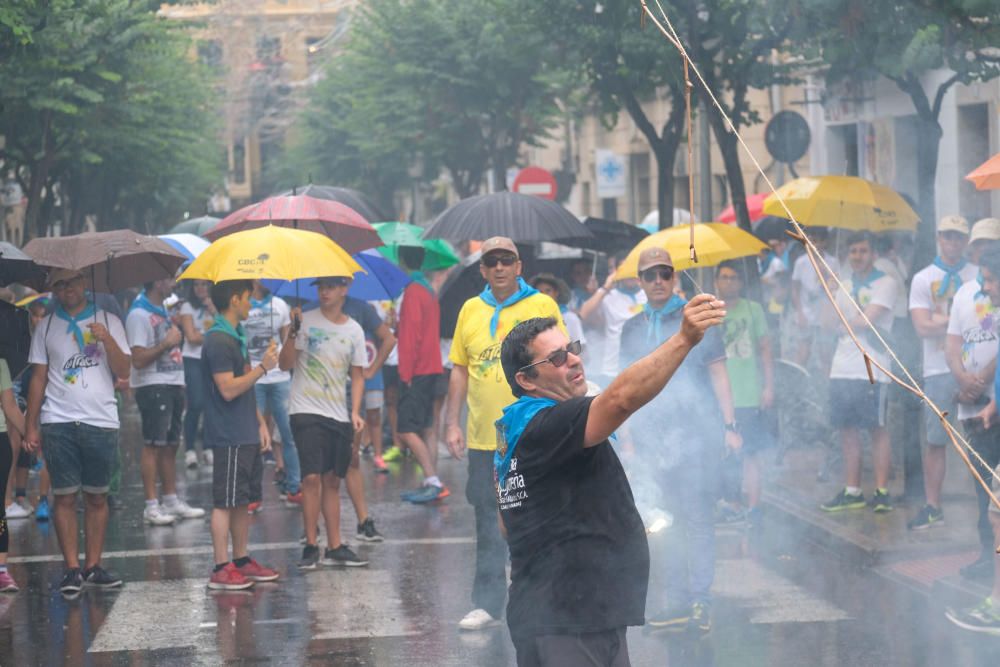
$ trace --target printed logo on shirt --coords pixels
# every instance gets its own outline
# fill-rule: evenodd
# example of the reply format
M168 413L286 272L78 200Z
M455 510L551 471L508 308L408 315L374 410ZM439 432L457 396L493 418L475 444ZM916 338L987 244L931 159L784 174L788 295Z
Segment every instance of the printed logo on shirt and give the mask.
M746 359L753 357L753 345L752 336L750 330L750 321L747 319L727 319L724 328L724 339L726 350L727 358Z
M78 352L69 358L63 366L63 382L68 385L74 385L82 381L83 377L82 373L84 369L98 366L102 357L101 347L91 331L88 329L83 331L84 347L82 352Z
M180 346L175 346L166 353L159 356L156 360L156 372L173 372L183 370L183 358ZM150 323L154 333L154 341L158 344L163 341L172 323L167 319L157 314L150 314Z
M321 328L311 327L307 334L307 347L310 352L317 352L324 343L330 340L330 338L326 331Z
M506 510L520 507L529 496L523 475L517 472L518 461L517 457L513 457L510 464L510 468L503 486L501 488L496 473L494 469L494 481L500 510ZM504 443L504 453L507 445ZM498 449L500 444L498 440Z
M638 303L629 306L629 311L633 316L643 312L644 308L644 304Z

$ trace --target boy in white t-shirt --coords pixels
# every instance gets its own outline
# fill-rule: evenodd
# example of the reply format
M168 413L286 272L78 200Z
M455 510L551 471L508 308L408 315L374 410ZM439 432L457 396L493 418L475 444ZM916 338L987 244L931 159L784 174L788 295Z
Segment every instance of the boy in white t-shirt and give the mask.
M964 283L976 282L978 268L965 260L963 255L969 240L969 224L964 218L957 216L946 216L939 221L937 232L939 252L932 263L913 275L909 300L910 315L917 335L922 339L924 391L937 406L950 415L954 415L959 387L955 377L949 370L945 355L946 336L953 299ZM922 459L926 504L908 524L910 530L922 530L942 522L944 517L941 507L941 493L946 467L946 447L950 440L939 418L929 407L924 406L925 442Z
M118 444L119 420L114 386L116 378L128 376L131 364L125 331L120 320L87 300L83 275L77 271L57 270L48 279L57 307L34 330L28 359L34 366L28 395L24 444L29 452L37 452L41 446L50 475L54 498L54 522L66 569L59 590L68 598L78 597L84 585L102 588L119 587L123 581L100 567L103 541L108 519L107 495ZM85 501L85 567L80 569L76 493L81 490Z
M876 485L872 506L874 512L892 511L887 487L891 456L889 434L886 428L887 385L890 379L873 367L876 383L870 383L864 356L845 331L839 338L830 371L830 425L839 431L843 452L845 471L845 488L820 508L829 512L864 508L866 504L861 488L861 429L869 430L872 440ZM850 273L842 277L845 290L836 292L836 301L872 357L886 369L890 361L883 347L869 332L869 327L851 303L851 298L860 305L868 319L885 335L892 328L894 303L898 296L898 285L893 278L874 268L875 257L870 233L858 231L847 238Z

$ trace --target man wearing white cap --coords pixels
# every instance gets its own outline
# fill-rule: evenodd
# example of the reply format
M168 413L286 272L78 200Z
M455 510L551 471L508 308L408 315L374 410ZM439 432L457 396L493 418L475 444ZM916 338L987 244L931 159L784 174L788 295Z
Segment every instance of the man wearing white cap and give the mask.
M939 221L937 232L939 252L931 264L914 275L911 284L909 307L912 321L918 336L923 339L923 361L924 391L941 409L951 415L956 412L955 398L960 389L968 391L967 382L977 382L966 374L956 380L949 370L945 355L945 344L950 311L955 294L964 283L975 280L979 269L964 258L964 252L969 241L969 224L963 217L947 215ZM941 507L941 492L946 466L946 448L949 438L942 423L930 409L925 407L925 447L922 458L926 504L907 525L912 530L922 530L943 521L944 516Z
M1000 219L994 218L982 218L972 225L967 254L969 261L978 266L980 263L979 258L993 243L1000 240Z

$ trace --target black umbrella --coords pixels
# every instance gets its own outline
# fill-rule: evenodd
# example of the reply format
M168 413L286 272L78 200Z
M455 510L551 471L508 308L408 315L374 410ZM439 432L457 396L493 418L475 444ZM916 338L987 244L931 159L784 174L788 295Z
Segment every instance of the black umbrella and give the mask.
M579 238L592 238L593 234L569 211L557 203L535 196L504 192L476 196L460 201L440 214L424 235L428 238L443 238L454 241L483 240L495 236L506 236L518 243L532 243Z
M620 221L589 217L582 219L584 226L593 234L592 238L571 238L557 241L563 245L571 247L598 251L609 254L619 251L631 250L644 238L648 236L648 232L640 227Z
M29 313L26 309L18 308L12 304L0 300L0 357L5 359L12 377L16 377L26 367L30 343Z
M479 270L479 261L482 253L478 251L463 259L459 266L454 267L439 290L440 320L440 334L442 338L453 338L459 313L465 302L481 293L486 284Z
M6 285L14 282L37 288L42 287L46 271L41 267L28 255L10 243L0 241L0 285Z
M786 231L794 231L794 226L789 220L773 216L766 216L753 224L753 232L755 236L765 242L776 239L783 239L787 241L792 240L787 236Z
M371 223L388 221L389 219L369 197L363 193L353 189L334 186L310 184L281 193L277 196L302 195L338 202L354 210Z

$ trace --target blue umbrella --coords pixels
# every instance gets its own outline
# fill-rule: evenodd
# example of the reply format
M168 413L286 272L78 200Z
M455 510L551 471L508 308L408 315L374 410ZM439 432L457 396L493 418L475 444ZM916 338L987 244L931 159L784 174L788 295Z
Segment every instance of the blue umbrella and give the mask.
M355 273L353 282L348 292L348 296L367 301L396 299L411 280L403 271L372 248L352 256L368 273ZM293 297L310 301L318 301L317 288L311 284L315 278L305 278L294 281L285 281L265 279L261 282L276 296Z
M174 248L184 254L187 258L182 267L186 267L211 244L202 237L187 233L174 233L172 234L163 234L158 237L166 242Z

